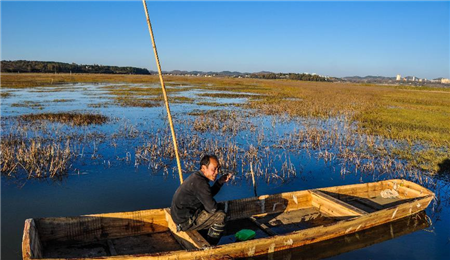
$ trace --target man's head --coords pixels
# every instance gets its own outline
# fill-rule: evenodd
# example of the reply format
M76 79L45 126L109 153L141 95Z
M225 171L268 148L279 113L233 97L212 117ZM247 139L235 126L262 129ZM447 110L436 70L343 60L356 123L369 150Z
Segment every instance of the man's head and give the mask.
M215 155L206 155L201 159L200 164L200 170L204 175L207 178L211 181L215 180L218 174L220 167L219 161Z

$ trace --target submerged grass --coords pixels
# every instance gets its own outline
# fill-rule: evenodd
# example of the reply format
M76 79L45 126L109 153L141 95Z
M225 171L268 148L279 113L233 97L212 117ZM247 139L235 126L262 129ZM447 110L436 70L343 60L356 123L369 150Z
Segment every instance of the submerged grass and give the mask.
M39 109L39 110L43 109L43 104L39 102L31 101L22 101L24 102L19 102L11 104L11 107L23 107L35 109Z
M9 92L0 91L2 92L0 94L1 98L7 98L12 96L13 95Z
M101 115L97 114L79 113L72 112L70 113L51 113L29 114L19 116L20 119L27 121L45 120L45 121L62 123L71 125L76 126L83 126L95 124L103 124L108 121L108 117Z
M142 98L124 97L116 97L113 102L118 105L124 107L156 107L160 106L160 103L156 101L152 98Z
M58 103L64 103L76 101L73 99L54 99L53 102Z
M198 102L195 104L204 106L219 107L224 107L229 106L231 105L227 103L211 102Z

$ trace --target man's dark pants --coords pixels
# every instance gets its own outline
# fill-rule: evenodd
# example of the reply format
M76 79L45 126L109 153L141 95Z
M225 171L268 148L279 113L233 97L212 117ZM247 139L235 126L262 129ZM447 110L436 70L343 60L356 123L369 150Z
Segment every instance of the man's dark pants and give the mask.
M180 225L178 225L178 229L183 231L200 230L209 228L216 224L217 225L224 225L225 223L226 213L222 210L220 209L214 212L215 213L210 213L203 209L202 208L199 212L192 217L187 222Z

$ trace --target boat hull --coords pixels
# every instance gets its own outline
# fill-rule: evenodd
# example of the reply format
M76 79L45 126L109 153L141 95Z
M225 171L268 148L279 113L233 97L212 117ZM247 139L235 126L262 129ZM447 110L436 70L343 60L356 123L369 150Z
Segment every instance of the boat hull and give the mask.
M177 232L167 209L91 215L69 218L26 219L23 240L23 259L184 259L222 259L251 257L289 249L346 235L387 223L415 214L426 209L434 197L433 193L419 185L405 180L388 180L381 182L351 185L263 196L225 202L231 220L238 221L251 218L267 236L253 240L210 246L197 231L187 232ZM105 253L79 255L75 252L70 254L52 254L49 249L54 244L85 244L89 242L104 243ZM158 244L157 235L166 240L160 243L163 248L152 253L145 250L138 252L126 251L127 246L119 243L126 237L145 237L150 245ZM284 233L275 232L278 223L297 227L318 219L318 214L334 221ZM380 198L380 192L388 189L398 191L398 200ZM272 219L268 222L259 223L266 219ZM174 248L169 245L179 243ZM164 233L171 234L168 238Z

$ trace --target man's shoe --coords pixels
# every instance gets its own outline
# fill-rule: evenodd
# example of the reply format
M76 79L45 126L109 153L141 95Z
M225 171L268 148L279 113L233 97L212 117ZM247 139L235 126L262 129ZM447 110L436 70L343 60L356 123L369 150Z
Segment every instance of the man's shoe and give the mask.
M221 237L224 232L225 228L225 224L213 224L209 229L208 231L206 240L211 244L209 245L217 245L220 240Z

